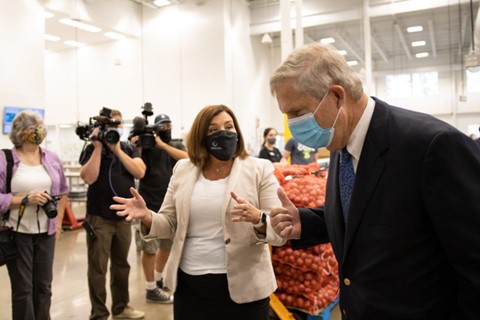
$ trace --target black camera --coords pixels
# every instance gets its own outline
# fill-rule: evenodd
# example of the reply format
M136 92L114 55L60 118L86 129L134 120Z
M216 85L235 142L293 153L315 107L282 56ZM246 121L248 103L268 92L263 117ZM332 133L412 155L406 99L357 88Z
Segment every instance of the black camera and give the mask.
M57 211L57 201L61 198L58 196L51 196L51 200L48 200L42 207L46 214L48 218L52 219L56 217L58 212ZM48 194L48 192L46 191L44 192Z
M75 131L78 136L83 140L88 141L102 141L106 143L112 144L116 144L120 139L120 134L114 129L106 129L106 126L116 127L122 123L118 120L111 118L111 109L103 107L100 111L98 116L91 117L88 124L78 124ZM100 127L100 131L97 136L93 136L92 132L96 127Z
M143 109L142 113L143 117L136 116L133 120L133 128L129 135L129 139L135 136L138 136L137 146L139 146L145 149L151 148L155 147L155 134L158 134L159 131L165 130L166 126L162 124L158 124L148 125L148 117L153 115L153 108L151 103L147 102L141 107Z

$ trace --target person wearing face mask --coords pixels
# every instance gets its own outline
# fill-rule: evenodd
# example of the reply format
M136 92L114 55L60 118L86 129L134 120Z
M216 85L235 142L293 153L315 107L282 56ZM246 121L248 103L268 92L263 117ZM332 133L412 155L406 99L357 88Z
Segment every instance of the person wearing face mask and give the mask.
M174 167L178 160L189 157L188 156L184 146L181 142L171 140L172 124L169 116L165 114L160 114L155 119L155 125L158 129L155 136L155 146L151 148L142 148L139 142L139 135L132 135L130 142L135 145L146 165L146 172L144 177L139 182L139 192L145 200L148 208L156 213L159 210L165 196L167 189ZM173 299L168 292L164 290L163 281L163 271L169 255L172 243L171 239L157 239L150 241L146 241L140 238L140 234L137 227L135 236L140 243L140 250L143 252L142 257L142 264L146 280L146 301L156 303L172 303Z
M23 111L14 118L11 131L9 136L14 146L11 150L13 160L12 173L8 191L6 176L7 164L6 151L0 153L0 221L6 221L7 226L13 227L18 253L18 258L6 262L11 283L12 297L12 319L16 320L31 319L50 319L51 295L52 297L51 285L53 277L53 264L55 244L61 232L63 216L67 201L68 188L61 160L56 154L40 146L47 134L42 118L37 112ZM49 202L56 202L56 212L49 210L48 215L43 206ZM60 196L59 201L54 200L52 196Z
M128 196L129 188L134 186L134 179L140 179L144 177L146 167L137 150L125 142L108 143L105 139L101 140L93 138L99 136L100 128L93 129L91 143L87 145L80 158L80 176L88 185L87 196L86 223L94 230L96 238L87 234L88 264L87 274L91 307L90 319L107 319L111 313L106 306L106 278L108 265L110 259L110 286L112 298L112 305L111 312L114 319L140 319L144 317L144 312L133 309L129 304L129 288L128 283L130 268L128 261L128 253L132 237L131 230L131 222L118 217L108 206L113 202L113 196ZM107 124L105 130L113 130L122 131L122 116L119 110L111 110L110 118L118 121L120 125L111 127Z
M262 146L262 148L259 153L259 158L268 159L273 163L277 163L282 161L282 155L278 148L276 148L276 141L277 131L273 128L270 127L265 129L263 134L264 140Z
M273 209L271 213L272 224L276 232L286 239L291 239L293 248L304 248L318 244L330 242L338 262L340 281L340 307L343 319L400 319L409 320L432 319L456 319L469 320L480 319L480 254L480 154L474 141L454 127L429 115L396 107L364 93L360 79L334 47L317 43L295 49L275 71L270 80L271 93L276 96L281 112L287 115L290 129L294 137L304 144L316 148L326 147L331 153L324 207L311 209L294 207L282 190L278 191L283 207Z
M271 228L269 215L270 209L280 205L276 192L279 185L273 173L274 169L271 161L248 156L240 127L232 110L224 105L212 105L201 110L194 121L187 139L188 159L178 160L158 215L149 210L140 194L132 188L133 198L114 197L116 204L110 207L127 220L141 219L141 231L145 238L173 238L173 244L165 270L165 283L174 293L174 320L200 319L267 320L269 311L269 296L277 287L267 242L281 246L285 242Z

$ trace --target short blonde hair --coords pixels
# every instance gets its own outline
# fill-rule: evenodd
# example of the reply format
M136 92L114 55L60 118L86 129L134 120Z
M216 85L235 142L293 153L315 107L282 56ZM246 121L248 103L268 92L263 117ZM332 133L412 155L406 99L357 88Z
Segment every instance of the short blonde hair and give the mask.
M238 139L236 151L234 157L238 156L243 159L248 156L245 145L242 133L237 120L232 110L224 105L212 105L204 108L198 113L193 123L190 131L187 137L186 144L187 152L192 163L201 168L208 163L209 155L205 145L210 123L213 118L222 112L227 112L232 117L237 135Z
M21 136L24 130L30 127L35 127L43 124L43 120L41 116L38 112L30 111L22 111L16 115L13 121L12 126L9 136L11 141L16 148L22 147L24 143L22 140ZM46 135L47 131L46 126L44 129Z

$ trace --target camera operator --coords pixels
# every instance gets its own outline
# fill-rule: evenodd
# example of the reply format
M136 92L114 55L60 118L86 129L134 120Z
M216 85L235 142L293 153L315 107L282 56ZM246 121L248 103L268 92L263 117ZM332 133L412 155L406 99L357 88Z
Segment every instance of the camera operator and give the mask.
M113 202L113 195L120 195L129 196L129 188L134 186L134 178L139 179L143 178L146 167L138 152L126 142L117 141L113 143L107 142L118 140L94 138L105 132L111 132L114 128L120 137L122 129L122 116L119 110L106 110L110 111L106 118L117 121L107 121L103 128L96 126L91 133L91 143L87 145L80 159L81 165L80 174L83 180L89 185L87 193L87 213L85 222L91 226L97 237L87 236L88 260L88 280L90 300L92 305L90 319L108 319L109 311L106 306L106 278L108 262L110 258L110 283L112 299L112 314L114 319L119 318L140 319L144 317L144 312L135 310L129 306L129 294L128 283L130 267L127 259L131 241L131 224L119 218L109 207Z
M139 184L139 192L145 200L148 208L155 212L159 210L163 202L174 166L178 160L188 157L183 144L179 142L171 141L171 137L172 125L169 116L165 114L160 114L155 119L155 126L156 130L155 139L155 146L151 148L143 148L138 135L132 129L130 142L135 145L141 153L142 158L147 167L146 174ZM141 239L139 241L142 252L143 250L142 263L146 281L146 301L156 303L172 303L174 298L163 289L163 282L162 275L163 269L167 261L172 243L171 239L157 239L150 241L145 241ZM136 238L139 239L140 235L137 227L136 234Z

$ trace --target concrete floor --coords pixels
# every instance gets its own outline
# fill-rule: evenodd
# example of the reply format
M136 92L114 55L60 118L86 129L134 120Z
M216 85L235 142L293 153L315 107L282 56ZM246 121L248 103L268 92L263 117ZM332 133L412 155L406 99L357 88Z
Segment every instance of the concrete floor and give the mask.
M88 319L90 312L90 303L88 295L88 288L86 279L87 273L86 237L84 229L80 229L63 232L56 246L54 265L53 292L51 312L51 320L82 319ZM144 311L146 319L152 319L173 320L173 306L147 303L145 299L145 285L143 271L141 265L141 255L137 253L134 240L133 239L129 254L131 269L129 281L130 285L130 305L136 309ZM0 268L0 312L0 320L11 320L11 299L10 282L6 266ZM332 312L330 319L335 320L341 319L337 306ZM108 289L107 306L110 306L110 293ZM75 208L76 213L81 209ZM320 320L319 316L315 318Z

